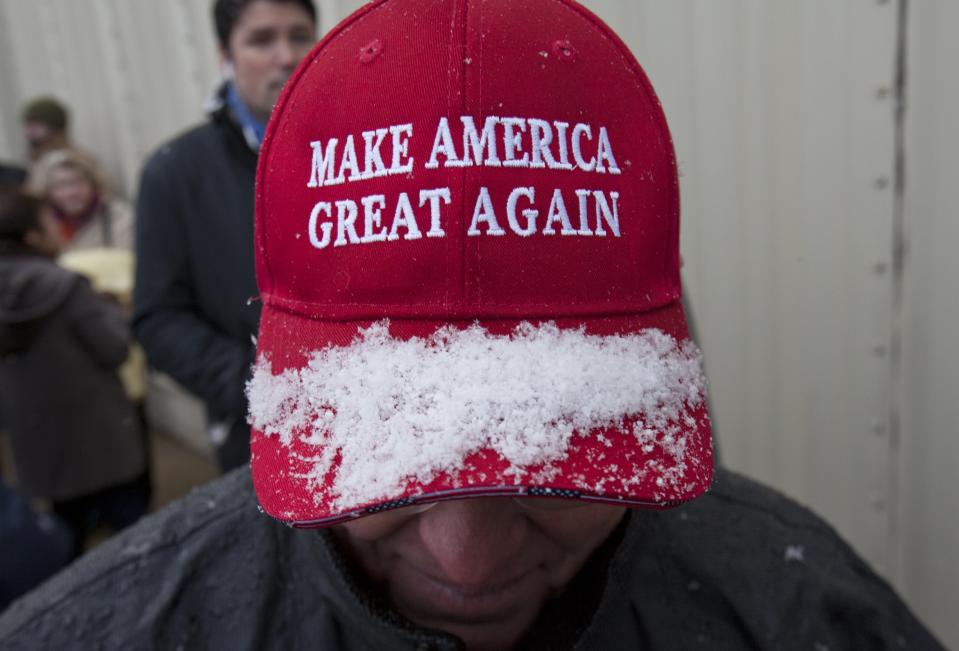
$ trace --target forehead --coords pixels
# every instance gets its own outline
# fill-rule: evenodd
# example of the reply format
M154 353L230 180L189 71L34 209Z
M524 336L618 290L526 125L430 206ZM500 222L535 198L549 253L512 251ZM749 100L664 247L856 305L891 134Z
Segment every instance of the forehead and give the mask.
M293 2L268 0L255 0L245 6L238 17L230 37L236 36L241 31L299 26L303 25L312 28L313 22L307 12L299 5Z

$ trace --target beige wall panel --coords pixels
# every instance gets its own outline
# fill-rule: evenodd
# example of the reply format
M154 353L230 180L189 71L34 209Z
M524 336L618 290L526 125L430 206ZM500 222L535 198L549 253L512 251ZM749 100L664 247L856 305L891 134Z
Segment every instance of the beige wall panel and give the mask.
M888 571L894 539L890 538L890 451L888 438L873 431L887 428L890 383L889 362L892 287L888 269L892 240L893 105L890 90L894 72L896 21L895 5L872 2L659 2L586 2L621 31L651 77L661 97L674 134L682 175L684 272L705 351L719 441L726 463L784 489L829 518L882 571Z
M902 587L916 609L936 625L947 647L959 650L959 619L957 613L959 577L959 498L955 478L959 462L959 346L955 345L959 326L959 147L959 128L955 108L959 103L959 79L955 67L959 54L956 30L959 25L959 4L950 0L918 1L910 2L906 162L907 167L904 224L906 236L903 303L902 448L902 508L899 522L902 530Z

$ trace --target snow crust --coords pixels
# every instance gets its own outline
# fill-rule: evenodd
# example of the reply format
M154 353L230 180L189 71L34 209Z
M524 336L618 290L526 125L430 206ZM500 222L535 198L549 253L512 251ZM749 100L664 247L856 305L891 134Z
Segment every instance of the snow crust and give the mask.
M626 335L596 336L579 329L560 329L554 324L521 324L509 335L493 335L477 324L463 330L446 326L429 338L396 339L390 336L388 322L382 321L362 330L349 346L312 351L305 367L274 374L270 361L261 355L248 386L251 426L289 446L299 440L297 448L313 450L306 460L311 469L305 477L317 497L339 510L399 496L411 482L427 483L442 473L456 473L472 453L489 448L511 463L509 472L516 483L530 475L530 469L564 459L574 434L607 427L623 428L627 419L635 423L622 431L648 452L661 445L679 466L686 447L676 423L694 424L688 411L702 403L705 385L699 351L691 341L679 342L657 329Z

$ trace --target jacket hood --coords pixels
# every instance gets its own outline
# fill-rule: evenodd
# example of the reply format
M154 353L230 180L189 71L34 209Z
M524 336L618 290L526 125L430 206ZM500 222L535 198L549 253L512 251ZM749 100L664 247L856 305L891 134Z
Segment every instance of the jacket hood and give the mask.
M79 276L60 267L54 261L37 256L16 255L0 257L0 355L5 355L23 350L31 341L42 319L57 310L63 303L78 280Z

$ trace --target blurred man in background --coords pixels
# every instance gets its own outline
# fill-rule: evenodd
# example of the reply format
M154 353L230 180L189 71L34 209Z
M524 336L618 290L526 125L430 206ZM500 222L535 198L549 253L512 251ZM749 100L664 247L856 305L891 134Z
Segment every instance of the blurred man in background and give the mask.
M28 148L28 155L30 162L34 162L48 152L57 149L65 148L70 146L70 139L68 133L69 115L65 106L55 98L49 97L39 97L27 103L24 107L22 113L22 124L23 132Z
M260 305L249 300L257 294L253 255L253 192L257 157L269 115L288 77L316 40L317 14L312 0L215 0L213 14L225 80L211 104L208 121L162 146L144 166L137 208L137 266L134 299L134 328L152 366L166 373L206 402L210 432L222 470L245 464L249 457L249 432L243 388L253 356L252 339L259 321Z
M28 163L32 171L37 162L47 154L59 150L69 150L85 160L85 164L91 168L98 177L105 178L101 165L97 158L88 152L81 150L73 144L69 131L70 115L66 106L56 98L43 96L36 98L27 103L23 108L21 116L23 133L27 146Z

